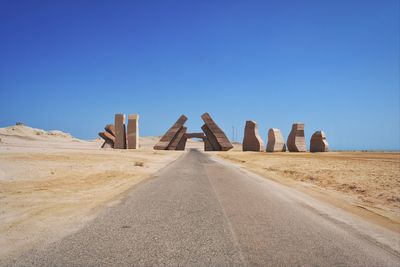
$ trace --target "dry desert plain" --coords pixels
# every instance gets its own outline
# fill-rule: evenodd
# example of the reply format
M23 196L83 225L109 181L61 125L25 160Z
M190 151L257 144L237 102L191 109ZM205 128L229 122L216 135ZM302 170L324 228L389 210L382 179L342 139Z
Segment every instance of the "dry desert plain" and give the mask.
M158 137L145 137L140 139L141 146L140 150L124 150L100 149L101 140L83 141L59 131L45 131L24 126L12 126L0 129L0 258L12 255L36 245L43 245L61 238L79 229L98 214L102 208L118 203L126 191L136 185L176 159L184 153L179 151L155 151L151 148L158 141ZM318 153L271 153L240 152L240 144L235 144L235 148L228 152L206 152L212 155L239 165L246 169L285 185L292 187L366 218L400 233L400 153L342 152ZM190 141L186 148L202 148L202 142Z

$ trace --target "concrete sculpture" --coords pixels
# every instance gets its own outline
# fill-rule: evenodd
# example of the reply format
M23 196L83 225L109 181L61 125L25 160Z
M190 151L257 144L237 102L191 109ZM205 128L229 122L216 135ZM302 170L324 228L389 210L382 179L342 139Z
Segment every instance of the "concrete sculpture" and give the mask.
M182 115L168 131L163 135L159 141L154 147L154 149L159 150L184 150L186 145L187 139L192 138L201 138L204 142L206 151L227 151L233 147L228 139L225 134L212 119L208 113L204 113L201 117L205 123L201 128L203 129L203 133L186 133L187 128L183 126L186 121L188 117Z
M270 128L268 132L268 141L266 151L269 152L284 152L286 151L286 147L284 139L280 130L276 128Z
M154 147L155 150L167 150L168 147L175 137L183 127L184 123L187 121L187 117L183 115L182 114L179 118L169 130L162 136L160 140Z
M216 138L213 134L209 129L205 123L201 128L205 134L207 139L209 143L212 148L211 150L207 150L210 151L220 151L222 150L221 146Z
M125 118L125 114L115 114L115 124L114 122L115 128L115 139L114 148L117 149L126 149L126 135Z
M258 127L257 123L254 121L246 121L246 122L242 147L243 152L244 151L264 151L264 144L262 139L259 134Z
M203 137L204 147L204 151L213 151L214 149L209 140L206 136L204 139Z
M114 136L108 132L101 132L100 131L99 136L104 139L104 142L101 147L104 148L114 148L115 138L115 136Z
M127 148L130 149L138 149L139 147L139 115L135 114L130 114L132 115L128 115L128 119L127 136Z
M188 137L187 139L186 135L183 135L176 148L176 150L185 150L186 144ZM185 126L185 130L186 132L186 128Z
M233 146L220 127L216 124L208 113L204 113L201 117L205 123L204 128L202 127L203 130L207 137L210 141L211 144L214 148L214 150L218 150L227 151L233 148ZM214 146L217 144L214 144L212 139L213 139L217 140L218 146Z
M115 137L115 126L112 124L107 124L104 129L105 129L105 131L109 133Z
M182 139L186 139L185 135L187 130L187 128L186 127L182 127L173 139L169 145L168 144L167 150L178 150L177 148L179 144ZM186 144L186 140L184 143ZM180 150L184 150L184 148ZM180 148L182 148L181 146ZM182 144L181 145L182 147Z
M325 133L322 131L316 131L312 136L310 142L310 152L328 152L329 148L328 142L327 142Z
M192 138L197 138L202 139L206 137L204 133L202 132L198 132L200 133L187 133L186 132L185 137L189 139Z
M287 149L291 152L306 152L306 143L304 133L304 123L295 123L292 125L292 129L288 137L287 142Z
M125 114L115 114L115 124L108 124L104 127L105 131L100 133L99 132L99 136L104 139L105 142L103 143L102 148L107 147L111 147L117 149L127 149L125 148L134 149L139 149L139 124L138 120L140 115L134 114L128 116L128 129L126 129L125 123ZM129 132L127 134L126 130Z

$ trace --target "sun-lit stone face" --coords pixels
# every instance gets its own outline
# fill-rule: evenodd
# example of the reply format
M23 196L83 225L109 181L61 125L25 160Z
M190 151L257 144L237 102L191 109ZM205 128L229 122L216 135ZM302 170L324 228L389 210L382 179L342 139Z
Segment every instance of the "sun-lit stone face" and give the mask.
M287 143L287 147L290 152L306 152L306 143L304 133L304 123L295 123L292 125L292 129L288 137Z

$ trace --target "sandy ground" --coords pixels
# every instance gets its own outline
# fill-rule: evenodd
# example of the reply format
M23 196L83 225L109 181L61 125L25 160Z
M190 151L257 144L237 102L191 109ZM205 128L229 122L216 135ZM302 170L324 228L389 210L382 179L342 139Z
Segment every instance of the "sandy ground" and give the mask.
M102 207L116 204L126 191L179 157L183 153L176 151L153 151L152 147L160 137L145 137L140 139L141 148L137 150L124 150L100 149L101 140L83 141L59 131L45 131L24 126L13 126L0 129L0 258L27 249L35 245L45 245L77 230L98 214ZM348 210L367 217L400 232L400 153L333 152L316 154L306 153L262 153L240 152L240 144L235 144L234 150L227 152L207 152L238 164L251 171L298 189ZM203 149L203 142L189 140L186 149L194 148ZM372 212L374 216L369 217Z
M235 163L246 169L278 182L297 188L317 197L321 198L335 205L372 218L390 228L400 231L400 153L347 152L311 153L265 153L232 151L224 153L218 153L217 156ZM376 213L376 217L369 213ZM352 210L351 206L357 208Z
M169 151L153 151L152 147L159 138L149 137L141 138L141 150L126 150L100 149L101 140L83 141L58 131L49 132L24 126L15 126L0 129L0 258L27 249L35 245L44 245L60 238L77 230L90 220L95 217L101 208L118 202L124 192L145 179L180 156L183 152Z

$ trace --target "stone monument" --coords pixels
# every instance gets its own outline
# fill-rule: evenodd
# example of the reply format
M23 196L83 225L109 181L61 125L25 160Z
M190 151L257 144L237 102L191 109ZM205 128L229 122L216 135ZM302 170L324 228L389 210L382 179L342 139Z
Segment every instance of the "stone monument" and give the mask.
M114 148L117 149L126 149L126 135L125 118L125 114L116 114L115 117L115 124L114 122L115 128L115 139Z
M115 126L112 124L107 124L104 128L106 132L107 132L114 136L115 138Z
M327 142L325 133L323 132L325 131L316 131L312 136L310 142L310 152L328 152L329 148L328 142Z
M115 138L113 135L108 132L101 132L100 131L99 136L104 139L104 144L103 142L102 148L114 148Z
M269 152L284 152L286 151L286 147L284 139L280 130L276 128L270 128L268 132L268 141L266 151Z
M262 139L259 134L258 127L257 123L254 121L246 121L243 140L242 149L244 151L264 151L264 144Z
M178 133L183 127L184 123L187 121L187 117L183 115L182 114L179 118L171 128L162 136L160 140L154 147L155 150L167 150L168 147Z
M304 123L295 123L292 125L292 129L288 137L287 142L287 149L291 152L306 152L306 143L304 133Z
M183 137L185 140L186 138L185 136L187 129L186 127L182 127L178 133L176 134L174 138L169 145L168 144L167 150L177 150L177 148L179 144ZM181 150L184 150L184 146L183 149ZM182 148L182 143L181 146ZM185 143L186 145L186 142Z
M127 148L130 149L138 149L139 147L139 115L135 114L130 114L132 115L128 115L128 119L127 136Z
M202 128L208 139L210 140L211 144L214 148L216 150L213 143L212 136L214 136L216 140L220 147L220 149L218 150L227 151L233 148L233 146L220 127L216 124L208 113L204 113L201 117L204 121L205 125L208 130L206 131Z

